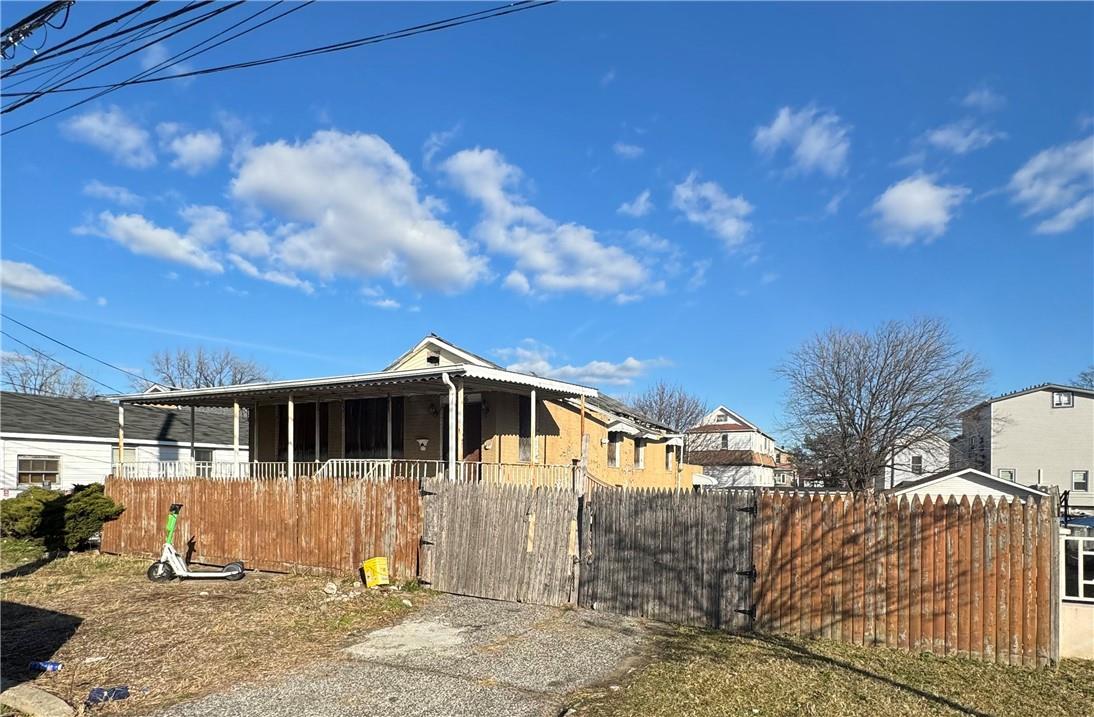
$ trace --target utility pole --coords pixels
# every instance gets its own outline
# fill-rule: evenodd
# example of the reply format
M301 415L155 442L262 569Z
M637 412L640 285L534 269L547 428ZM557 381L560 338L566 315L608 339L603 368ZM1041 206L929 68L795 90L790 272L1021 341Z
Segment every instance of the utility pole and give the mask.
M4 54L23 41L40 28L48 23L51 19L62 11L68 12L75 0L58 0L50 3L5 29L0 36L0 48Z

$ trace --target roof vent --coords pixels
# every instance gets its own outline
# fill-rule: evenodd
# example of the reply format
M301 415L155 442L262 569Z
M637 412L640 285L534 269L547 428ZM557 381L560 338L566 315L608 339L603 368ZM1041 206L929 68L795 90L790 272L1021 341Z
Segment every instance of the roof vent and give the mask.
M440 365L440 354L435 352L430 352L427 356L426 360L428 364L433 365Z

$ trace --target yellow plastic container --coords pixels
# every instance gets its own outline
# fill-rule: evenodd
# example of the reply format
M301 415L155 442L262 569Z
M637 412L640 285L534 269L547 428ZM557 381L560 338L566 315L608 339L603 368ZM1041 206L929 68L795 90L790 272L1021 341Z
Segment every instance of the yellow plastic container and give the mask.
M373 557L363 562L362 566L365 577L366 586L370 588L390 584L389 579L388 565L386 557Z

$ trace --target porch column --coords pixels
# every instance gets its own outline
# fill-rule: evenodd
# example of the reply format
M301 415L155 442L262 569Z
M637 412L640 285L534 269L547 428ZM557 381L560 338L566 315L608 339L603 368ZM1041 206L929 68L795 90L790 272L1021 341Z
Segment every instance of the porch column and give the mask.
M289 478L295 478L294 467L294 402L291 394L287 401L287 469Z
M314 447L314 459L317 464L321 460L320 455L320 436L321 432L320 427L320 412L323 404L317 399L315 405L314 428Z
M124 475L124 404L119 403L118 408L118 437L117 444L119 473Z
M240 447L239 443L240 435L240 408L238 399L233 401L233 461L236 466L238 472L240 461Z
M190 406L190 454L191 462L196 462L196 430L195 426L196 416L196 410L194 406Z
M465 395L463 379L457 379L457 408L456 431L456 460L463 461L465 410Z
M389 460L393 459L392 411L392 399L389 393L387 397L386 432L387 442L386 446L387 454L387 459Z
M530 393L530 428L531 450L530 456L532 464L536 464L538 459L538 444L536 432L537 404L536 395L536 390L533 388Z

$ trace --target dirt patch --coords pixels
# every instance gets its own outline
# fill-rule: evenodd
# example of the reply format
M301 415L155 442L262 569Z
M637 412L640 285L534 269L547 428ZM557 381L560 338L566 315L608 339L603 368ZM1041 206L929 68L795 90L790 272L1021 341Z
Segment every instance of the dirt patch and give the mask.
M336 596L324 593L328 578L250 573L244 581L186 581L155 585L144 578L147 561L84 554L53 561L28 574L5 579L0 584L3 599L2 630L3 653L0 665L7 682L29 681L75 705L83 701L92 687L129 686L131 698L98 710L111 714L133 714L264 677L274 676L306 663L328 658L372 628L392 624L412 610L401 602L407 596L415 606L428 597L424 592L380 593L357 588L350 581L339 582ZM42 659L63 661L64 669L55 673L30 673L28 662Z

